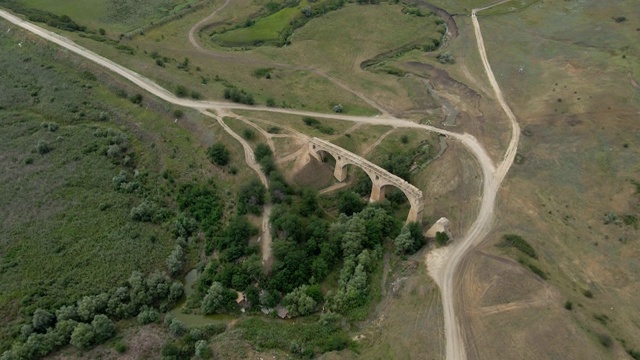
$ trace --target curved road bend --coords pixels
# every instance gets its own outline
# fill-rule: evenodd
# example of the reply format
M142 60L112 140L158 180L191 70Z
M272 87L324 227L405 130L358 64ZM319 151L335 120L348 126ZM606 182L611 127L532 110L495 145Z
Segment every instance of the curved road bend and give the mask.
M517 145L517 123L504 99L486 58L486 53L475 14L482 9L474 9L473 16L479 50L482 56L484 65L500 104L509 116L514 126L512 138L504 160L497 171L491 159L476 138L469 134L460 134L431 126L419 124L390 116L368 117L318 113L303 111L256 106L250 106L232 103L211 101L197 101L179 98L153 81L89 50L64 37L26 21L4 10L0 10L0 17L37 35L96 63L116 73L154 95L170 103L199 110L213 109L221 113L226 109L261 111L303 116L309 116L378 125L383 125L407 128L418 128L442 134L460 141L477 159L483 174L483 196L478 217L464 237L451 250L451 255L441 270L434 275L442 290L445 319L445 327L447 343L447 359L466 359L462 335L455 315L452 286L454 274L460 261L472 247L481 241L490 229L497 191L514 158Z

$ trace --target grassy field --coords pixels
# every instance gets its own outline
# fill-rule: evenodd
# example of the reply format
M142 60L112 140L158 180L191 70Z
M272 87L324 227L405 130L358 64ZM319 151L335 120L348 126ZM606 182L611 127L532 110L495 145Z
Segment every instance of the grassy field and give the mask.
M302 9L308 4L306 0L301 2L297 7L287 7L275 13L259 19L252 26L232 30L221 34L212 36L212 40L227 46L255 45L254 44L275 42L279 40L281 34L290 24L290 22L300 15Z
M186 6L197 3L197 0L156 0L140 2L130 0L120 1L116 0L100 1L92 0L79 2L68 0L57 1L37 0L18 0L25 6L50 12L60 16L66 15L83 25L95 31L101 28L106 30L112 38L121 34L162 19L182 9Z
M0 100L0 181L6 185L0 188L0 299L0 349L6 349L16 325L38 307L49 309L72 302L83 296L111 289L127 278L133 270L148 272L165 269L165 259L175 244L172 222L177 211L175 196L180 184L203 183L212 175L225 191L219 195L231 199L237 182L254 175L245 168L241 151L235 148L231 160L240 170L235 177L214 168L206 157L204 148L215 141L229 141L221 138L221 129L204 121L199 114L186 112L176 125L172 106L143 97L141 105L133 104L135 88L131 88L47 44L16 31L6 32L7 24L1 22L0 44L4 50L0 56L0 92L4 93ZM168 216L156 223L132 221L131 210L145 200L154 201ZM114 179L122 172L127 175L128 191L114 185ZM192 264L198 259L197 245L186 259Z
M500 264L495 258L477 253L467 268L470 274L464 281L470 288L463 307L470 309L469 326L476 339L472 349L478 358L490 358L509 351L529 355L523 358L553 358L562 353L585 359L626 358L640 349L638 325L638 254L640 250L636 220L640 211L640 199L633 182L640 177L637 125L637 113L640 106L637 83L640 76L637 41L638 15L634 1L611 3L591 1L579 4L538 2L515 11L503 11L520 2L508 3L480 18L489 59L500 84L519 121L523 134L518 151L520 155L499 198L496 228L482 252L504 254L504 250L497 248L504 234L515 233L527 240L539 254L539 260ZM538 339L524 342L513 350L514 341L503 341L507 333L514 338ZM529 262L541 270L547 281L527 269ZM531 279L513 281L515 274L526 274ZM523 258L519 253L507 252L517 260ZM481 292L484 303L474 304ZM494 282L493 274L500 274L501 282ZM627 20L616 21L623 15Z

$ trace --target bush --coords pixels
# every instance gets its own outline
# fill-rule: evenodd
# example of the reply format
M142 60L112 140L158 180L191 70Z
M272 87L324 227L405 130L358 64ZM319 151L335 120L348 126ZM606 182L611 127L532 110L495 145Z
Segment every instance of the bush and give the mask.
M178 109L177 109L173 111L173 116L178 119L183 117L184 116L184 112L182 110Z
M567 300L564 305L564 308L568 310L572 310L573 306L573 303L571 301Z
M585 297L589 298L593 298L593 293L588 289L584 289L586 290L582 290L584 291L582 292Z
M216 143L207 149L207 155L211 161L220 166L224 166L228 164L230 156L229 152L225 145L220 143Z
M121 341L116 341L114 344L114 348L116 351L117 352L121 354L126 352L128 348L128 346L124 343Z
M34 313L32 318L32 322L33 330L40 332L45 332L48 328L52 326L55 319L54 315L47 311L42 309L37 309Z
M195 357L198 359L208 359L212 356L211 351L206 341L204 340L198 340L195 344Z
M266 99L266 105L269 107L275 107L276 105L276 101L272 98L270 97Z
M344 192L340 197L340 201L338 206L340 213L350 216L363 210L366 205L362 200L359 195L353 192Z
M454 56L449 53L450 52L446 52L444 53L438 54L436 58L442 64L454 64L455 62Z

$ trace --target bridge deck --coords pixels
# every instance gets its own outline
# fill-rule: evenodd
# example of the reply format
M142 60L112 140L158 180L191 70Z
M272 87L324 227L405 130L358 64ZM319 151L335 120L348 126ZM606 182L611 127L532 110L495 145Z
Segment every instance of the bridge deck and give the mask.
M352 163L360 167L367 172L371 172L383 178L393 185L417 198L421 199L423 195L421 190L420 190L405 180L393 174L379 166L361 157L346 150L327 141L317 138L312 138L311 143L317 146L316 150L325 151L329 152L337 159L336 155L340 155Z

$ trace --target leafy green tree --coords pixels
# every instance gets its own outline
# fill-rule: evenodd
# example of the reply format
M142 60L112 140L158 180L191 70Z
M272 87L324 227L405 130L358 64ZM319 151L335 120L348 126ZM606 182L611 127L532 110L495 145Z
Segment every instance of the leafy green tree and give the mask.
M254 179L247 184L240 188L238 198L238 214L243 215L249 213L256 215L260 215L262 212L262 207L265 202L266 187L258 180Z
M54 315L47 311L39 308L34 313L32 318L32 322L33 330L37 332L44 332L53 325L55 319Z
M409 230L407 226L403 227L401 233L395 238L394 242L396 249L396 254L406 254L412 252L413 248L414 248L413 239Z
M303 285L293 290L283 298L283 303L289 311L290 315L294 317L299 316L304 316L309 314L313 312L317 303L312 297L307 294L308 287L307 285Z
M182 283L180 282L174 282L171 286L169 291L168 300L173 303L177 301L183 296L184 292L184 287Z
M185 324L181 321L179 320L174 318L169 325L169 330L172 336L178 337L183 336L186 332L186 328Z
M228 292L220 282L213 282L206 295L202 303L201 308L202 313L207 314L221 313L225 310L228 303Z
M60 308L56 310L56 318L58 322L65 320L77 320L78 318L77 307L74 305L65 305L60 307Z
M137 317L137 321L142 325L145 325L151 323L157 322L160 318L160 313L156 310L152 308L147 308L140 312Z
M272 151L268 145L264 143L261 143L256 146L256 148L254 152L255 157L258 162L262 160L263 158L268 157L272 157L273 155Z
M171 274L174 275L181 271L183 267L184 263L184 251L180 245L176 245L174 249L167 258L166 261L167 266Z
M195 344L195 357L198 359L207 359L211 358L211 351L206 341L204 340L198 340Z
M340 202L338 207L340 212L350 216L361 211L366 206L362 200L356 193L352 192L343 192L340 198Z
M218 143L211 145L207 150L207 155L211 161L220 166L224 166L228 164L230 157L230 153L224 144Z

